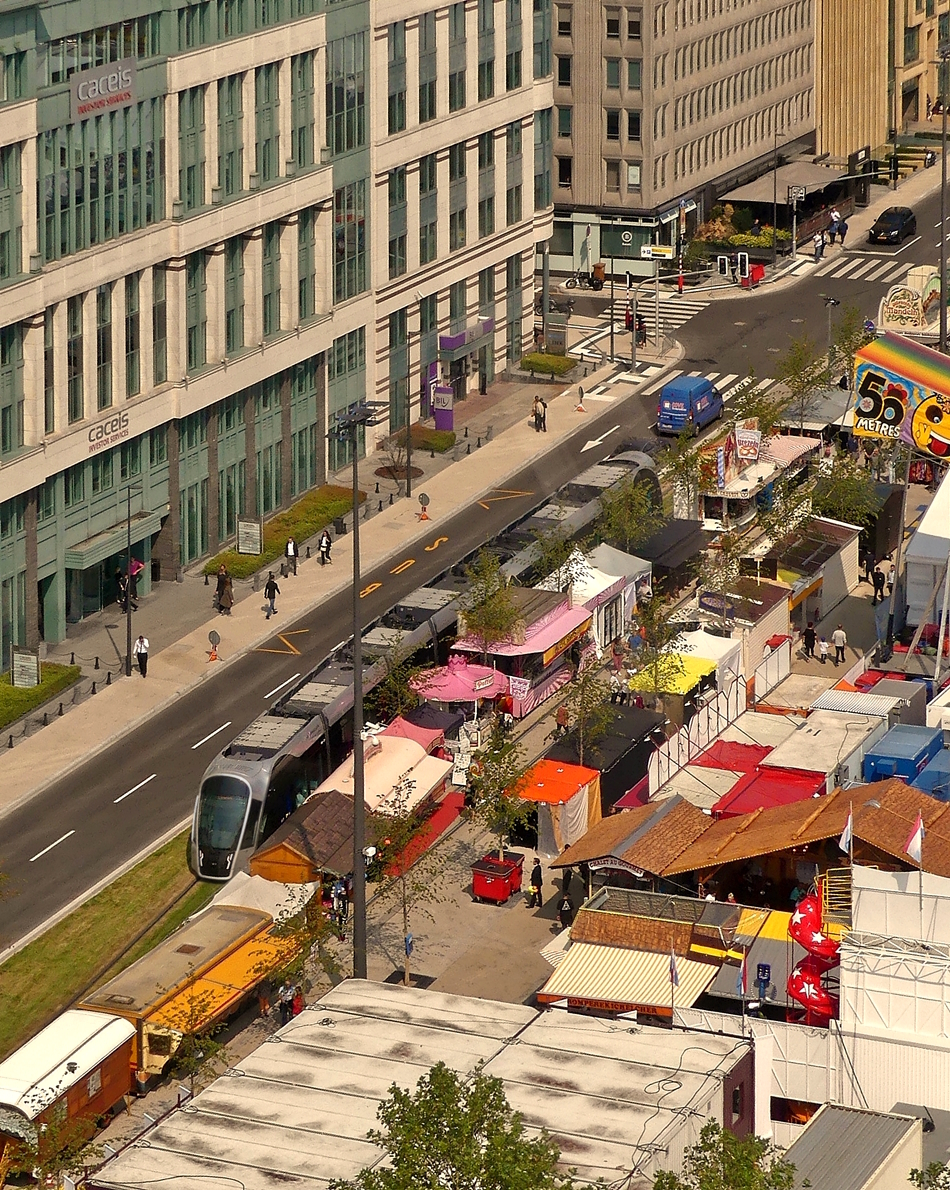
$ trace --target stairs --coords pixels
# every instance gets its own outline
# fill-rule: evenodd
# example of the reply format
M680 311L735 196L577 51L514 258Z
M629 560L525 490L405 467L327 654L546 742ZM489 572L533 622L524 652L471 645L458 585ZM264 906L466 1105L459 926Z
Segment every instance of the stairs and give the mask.
M822 880L822 929L831 937L839 940L850 931L852 923L852 885L850 868L828 869Z

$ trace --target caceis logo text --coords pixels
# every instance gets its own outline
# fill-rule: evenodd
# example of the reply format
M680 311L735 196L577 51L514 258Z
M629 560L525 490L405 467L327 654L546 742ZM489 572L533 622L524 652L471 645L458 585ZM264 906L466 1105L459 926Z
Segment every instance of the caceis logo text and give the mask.
M96 453L129 436L129 416L128 412L122 412L104 420L88 430L87 437L89 445L89 453Z
M75 121L104 110L128 106L136 101L136 78L137 64L135 59L131 57L73 75L70 81L71 118Z
M77 97L81 103L128 89L132 86L132 68L125 67L121 69L111 70L105 73L98 74L79 83L77 87Z

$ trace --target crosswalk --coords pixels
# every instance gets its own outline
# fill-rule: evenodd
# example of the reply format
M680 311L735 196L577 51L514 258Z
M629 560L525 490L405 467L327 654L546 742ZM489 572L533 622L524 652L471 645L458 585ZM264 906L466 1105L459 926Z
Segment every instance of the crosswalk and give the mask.
M631 333L625 329L624 320L627 303L626 296L616 298L604 313L605 324L592 331L571 348L571 353L582 357L600 357L604 355L604 340L610 336L610 319L613 318L615 340L621 344ZM670 336L709 305L709 300L681 297L677 294L662 293L660 297L659 310L660 334ZM648 339L656 338L656 305L653 297L642 295L637 307L638 312L643 318Z
M627 371L618 372L585 393L584 402L612 403L621 396L618 386L629 386L635 388L641 396L655 396L665 384L678 377L686 375L692 378L704 377L716 386L723 395L724 402L728 403L746 382L745 378L733 373L708 372L675 370L665 371L660 364L638 361L635 367L631 366ZM780 382L772 377L756 381L755 390L760 394L766 394ZM662 372L661 379L654 379Z
M866 257L858 255L848 256L839 255L817 264L810 258L806 257L801 260L790 270L793 275L798 276L806 274L833 279L861 280L867 282L887 285L896 283L914 267L913 262L903 261L896 261L892 258L882 259L878 256Z

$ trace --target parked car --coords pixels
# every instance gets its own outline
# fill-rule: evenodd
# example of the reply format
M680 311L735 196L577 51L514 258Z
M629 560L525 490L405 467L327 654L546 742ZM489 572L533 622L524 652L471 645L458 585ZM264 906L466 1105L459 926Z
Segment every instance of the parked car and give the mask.
M884 210L874 223L868 233L868 242L899 243L909 236L915 235L917 230L916 217L912 209L907 207L891 207Z

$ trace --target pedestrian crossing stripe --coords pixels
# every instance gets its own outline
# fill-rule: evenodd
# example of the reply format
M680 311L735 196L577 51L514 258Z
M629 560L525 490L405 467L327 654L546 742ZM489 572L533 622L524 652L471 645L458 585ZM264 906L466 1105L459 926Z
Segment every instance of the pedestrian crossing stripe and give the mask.
M722 394L724 402L731 400L747 383L746 379L739 380L738 374L704 373L693 371L686 374L692 378L702 377L717 385ZM659 380L642 389L641 395L649 396L654 395L666 384L683 374L683 370L672 370ZM754 384L754 392L763 395L780 382L774 378L766 378Z
M863 258L855 256L848 259L837 257L815 269L811 261L805 261L805 268L795 268L796 276L810 268L812 276L826 277L831 280L838 279L860 280L877 283L892 283L897 281L914 267L912 262L895 262L891 259L880 262L877 257L868 263Z

